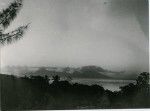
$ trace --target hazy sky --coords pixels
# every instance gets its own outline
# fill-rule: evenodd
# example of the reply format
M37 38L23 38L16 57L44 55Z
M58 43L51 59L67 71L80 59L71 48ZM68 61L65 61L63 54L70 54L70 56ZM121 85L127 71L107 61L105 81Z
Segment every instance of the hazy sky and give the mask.
M19 26L27 23L31 23L31 24L23 39L7 46L2 47L1 54L2 66L10 65L33 66L74 66L93 65L97 65L107 69L114 70L123 70L144 71L148 71L149 60L148 59L149 55L148 48L148 4L147 0L24 0L24 5L21 11L15 21L13 22L8 30L9 31ZM1 9L7 7L9 3L14 0L0 0L0 5Z

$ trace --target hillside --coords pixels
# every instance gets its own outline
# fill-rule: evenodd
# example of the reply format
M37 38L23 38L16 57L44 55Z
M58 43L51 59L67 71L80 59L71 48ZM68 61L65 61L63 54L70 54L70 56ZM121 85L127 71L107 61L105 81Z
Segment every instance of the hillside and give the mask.
M108 79L112 78L106 75L104 75L104 71L106 73L107 71L100 67L94 66L83 66L85 67L76 68L72 68L68 67L62 68L60 69L59 67L59 71L57 68L53 68L53 70L49 68L39 68L37 71L26 73L26 75L39 75L43 76L48 75L50 77L54 76L55 75L59 75L61 77L66 77L68 76L74 78L99 78L104 79Z
M136 75L132 73L133 74L129 73L128 73L124 71L120 72L111 71L104 69L101 67L89 65L90 66L85 66L76 68L72 67L19 67L21 66L17 67L6 67L4 71L5 74L11 74L20 76L27 75L27 76L34 75L34 76L38 75L42 76L49 75L47 76L51 77L55 75L58 75L62 77L67 77L69 76L73 78L92 78L109 79L135 79L136 77Z

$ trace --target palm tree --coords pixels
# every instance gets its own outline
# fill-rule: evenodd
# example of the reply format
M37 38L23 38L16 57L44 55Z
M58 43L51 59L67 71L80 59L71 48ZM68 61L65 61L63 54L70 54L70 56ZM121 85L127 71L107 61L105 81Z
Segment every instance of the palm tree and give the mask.
M22 6L22 0L16 0L10 4L6 9L1 11L0 14L0 46L2 43L2 45L6 44L11 43L21 38L23 35L28 26L28 24L23 26L21 26L16 29L15 30L8 33L4 33L4 32L6 29L15 18L20 10Z

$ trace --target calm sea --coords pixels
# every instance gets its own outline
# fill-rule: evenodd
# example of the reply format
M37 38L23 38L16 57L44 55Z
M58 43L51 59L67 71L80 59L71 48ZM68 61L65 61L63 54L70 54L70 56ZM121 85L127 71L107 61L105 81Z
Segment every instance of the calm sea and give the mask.
M121 89L118 87L123 86L124 86L130 83L134 83L135 85L136 81L134 80L114 80L100 79L74 79L70 82L75 83L79 83L88 85L92 85L95 84L100 85L104 87L104 89L108 89L112 91L118 91Z

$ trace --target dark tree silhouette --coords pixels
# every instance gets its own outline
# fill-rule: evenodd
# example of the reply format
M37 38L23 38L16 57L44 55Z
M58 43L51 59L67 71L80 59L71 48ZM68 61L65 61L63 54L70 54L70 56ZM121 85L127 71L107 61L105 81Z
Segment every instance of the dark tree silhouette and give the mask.
M144 72L140 74L136 80L137 82L138 87L139 86L143 86L148 85L149 81L149 73L145 72Z
M8 33L4 33L5 30L15 18L22 7L22 1L24 0L16 0L7 7L9 8L5 8L7 9L1 11L0 14L0 44L4 45L5 44L11 43L21 38L23 35L28 26L28 24L23 26L21 26L16 29L15 30Z
M148 108L150 107L150 103L149 84L144 80L148 81L148 79L149 73L141 73L139 78L139 75L137 79L138 83L139 84L135 84L131 83L125 86L121 87L121 91L115 91L113 92L109 90L105 90L102 86L96 85L90 85L92 86L76 83L70 83L67 81L60 80L60 77L57 75L52 77L54 81L51 84L47 83L48 79L48 76L34 76L26 77L28 76L22 77L18 77L11 75L0 75L1 87L1 102L2 110L35 110L45 110L76 109L95 109L108 108L106 109L115 108ZM142 84L144 87L138 86Z
M47 84L48 82L49 84L49 80L50 80L48 76L46 75L45 74L44 78Z
M54 79L53 83L58 83L60 79L61 78L57 75L55 76L53 76L53 81Z

